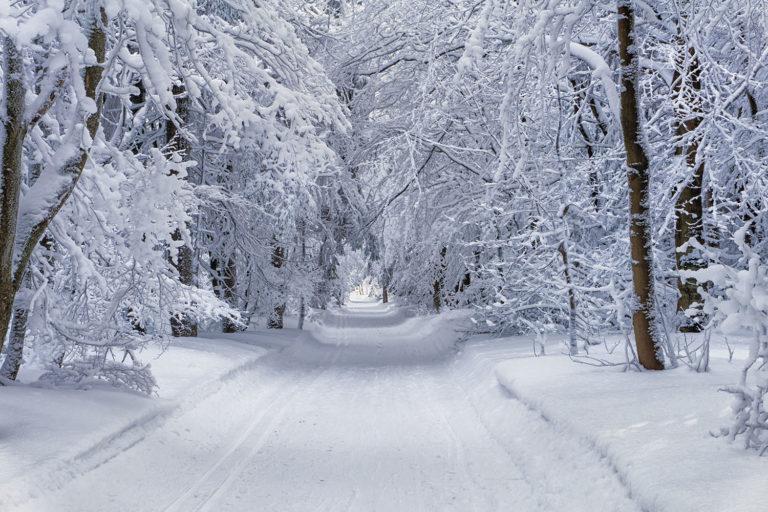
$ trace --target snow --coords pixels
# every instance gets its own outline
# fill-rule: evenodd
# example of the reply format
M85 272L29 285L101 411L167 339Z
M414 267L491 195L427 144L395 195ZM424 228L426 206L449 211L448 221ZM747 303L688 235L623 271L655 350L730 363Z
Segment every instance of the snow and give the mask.
M571 55L585 62L593 71L594 76L600 79L614 120L618 126L620 116L620 103L619 94L615 83L613 80L611 69L606 62L605 59L593 50L586 46L576 42L570 41L568 44L568 50Z
M54 390L22 385L4 388L0 394L0 410L4 411L0 423L0 487L0 510L8 510L14 503L28 499L31 495L57 488L66 483L77 473L88 471L142 438L147 432L160 427L172 415L188 407L208 394L213 394L238 371L242 371L267 352L264 348L218 339L182 339L163 353L157 348L141 355L151 364L160 386L159 397L151 399L105 387L88 390ZM37 372L26 366L20 380L35 379Z
M659 372L623 372L618 368L597 367L576 363L561 355L536 358L514 359L514 342L505 339L508 348L494 357L502 362L495 368L499 382L511 395L570 436L575 436L592 446L619 475L644 510L681 512L708 510L743 512L766 510L768 470L764 459L746 454L740 445L727 443L710 435L731 421L731 396L717 391L722 387L737 381L746 351L743 346L738 346L735 359L730 363L720 336L717 347L713 347L712 372L696 373L685 367ZM593 355L609 358L600 349ZM478 357L488 357L477 346ZM493 342L496 347L506 345L502 342Z
M347 306L316 314L305 331L259 329L233 335L180 340L151 363L161 388L155 399L100 388L87 391L51 390L22 385L2 390L0 405L9 414L0 421L4 439L0 449L0 509L4 511L240 511L261 510L470 511L515 510L524 511L757 510L767 473L763 461L708 435L728 415L726 398L715 390L733 379L739 365L713 358L714 372L700 375L681 369L662 374L628 373L576 364L561 355L532 358L530 337L458 340L469 313L460 310L422 317L403 307L354 298Z

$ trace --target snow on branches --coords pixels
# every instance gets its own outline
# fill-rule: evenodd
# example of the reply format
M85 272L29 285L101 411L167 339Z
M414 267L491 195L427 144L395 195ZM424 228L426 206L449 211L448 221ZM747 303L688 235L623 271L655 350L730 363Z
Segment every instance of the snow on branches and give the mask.
M162 341L176 325L222 321L241 326L241 313L250 310L241 290L258 290L264 265L253 266L246 260L274 239L297 248L299 224L319 230L304 214L324 199L317 180L334 174L338 158L327 142L328 133L347 129L345 114L332 85L293 28L273 2L166 0L43 0L32 4L18 2L0 11L3 56L3 181L3 251L0 263L0 331L11 327L1 375L14 380L24 358L39 358L55 372L67 371L66 381L104 371L116 386L136 378L136 389L151 390L147 368L132 356L146 341ZM209 270L214 259L227 257L253 283L232 283L241 293L226 296ZM259 225L257 237L244 237ZM240 244L221 245L237 236Z
M733 411L734 419L731 425L722 429L721 433L732 440L742 438L745 448L752 448L763 454L768 450L768 408L766 402L768 395L768 264L747 244L746 237L751 225L749 221L735 232L734 241L742 255L737 265L717 263L700 270L680 272L683 277L695 279L700 284L699 291L703 301L703 311L723 333L739 334L745 331L751 332L752 341L749 347L749 353L738 384L726 386L722 390L734 395Z

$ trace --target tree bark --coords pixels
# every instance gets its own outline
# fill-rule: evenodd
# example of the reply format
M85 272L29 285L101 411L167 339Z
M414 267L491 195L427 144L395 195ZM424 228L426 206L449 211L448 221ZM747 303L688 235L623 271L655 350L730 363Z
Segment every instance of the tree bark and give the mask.
M224 269L224 299L233 309L238 309L237 286L237 266L234 258L229 258ZM241 329L238 324L227 317L222 321L222 329L224 333L233 333L237 332Z
M445 277L444 275L446 266L445 257L447 252L447 248L443 247L440 252L440 259L437 270L437 276L433 283L433 306L436 313L440 313L442 306L442 302L443 288Z
M573 111L577 118L576 123L580 134L585 144L585 149L590 168L588 177L590 185L590 195L594 210L598 211L600 207L600 197L601 193L600 182L596 164L592 164L595 142L589 132L588 126L584 119L582 111L585 103L589 104L590 108L596 112L596 107L594 104L594 100L586 91L575 95ZM574 91L578 90L579 85L575 80L571 80ZM595 112L596 123L602 128L599 118Z
M23 81L23 65L22 58L12 39L6 36L3 41L3 54L4 108L2 114L3 119L2 178L0 194L0 334L0 350L2 350L13 312L13 304L17 289L14 279L14 253L22 180L22 156L23 144L26 133L24 121L24 101L25 93Z
M759 210L753 199L746 196L743 202L740 217L744 224L753 220L758 216ZM759 122L758 116L760 109L756 98L749 88L747 88L745 94L747 101L752 122ZM751 246L760 242L760 238L754 222L750 224L745 234L745 243ZM742 179L739 184L737 190L739 195L744 194L746 181ZM762 160L766 151L761 146L757 148L757 157ZM713 199L710 193L709 200Z
M634 35L634 12L631 0L617 0L618 18L617 23L618 45L622 71L621 78L622 85L621 100L621 123L626 156L629 190L630 232L630 244L634 290L638 303L637 307L633 314L633 325L639 363L646 369L659 370L664 368L655 326L655 310L652 251L652 239L648 206L649 194L649 162L641 140L640 114L636 89L639 68L637 59Z
M24 106L23 61L19 50L9 37L3 40L3 76L5 91L3 118L2 177L0 193L0 334L0 350L2 350L14 310L14 302L23 280L33 251L42 238L50 223L67 201L78 182L88 158L89 151L81 148L77 155L61 164L58 172L69 179L63 180L54 194L55 201L46 211L37 213L28 233L17 233L22 181L22 150L28 127L24 120ZM92 23L89 44L96 57L96 64L86 66L83 81L86 96L96 103L96 111L85 118L85 127L92 141L99 127L104 97L96 93L103 74L106 49L106 36L104 28L108 21L105 10L100 8ZM18 326L15 351L23 351L24 334L26 330L26 313L22 311ZM43 115L42 111L33 115L33 124ZM55 96L53 92L45 108L53 103Z
M33 292L28 289L22 289L17 295L14 305L13 319L11 324L10 337L2 367L0 369L0 377L10 380L16 380L23 360L23 353L29 313L29 300Z
M390 290L389 290L393 272L394 268L394 265L387 267L383 264L382 279L382 302L385 304L389 302Z
M306 302L304 289L302 291L299 300L299 314L297 327L299 330L303 330L306 314ZM301 262L303 268L306 263L306 225L302 220L299 225L299 229L301 240Z
M226 263L223 268L220 268L220 259L211 257L211 270L213 271L212 282L213 291L218 298L224 301L234 309L238 309L237 282L237 266L234 257L227 258ZM242 327L228 317L222 318L222 332L227 333L232 333L239 332Z
M305 320L306 316L306 308L305 299L303 295L300 298L299 311L299 315L297 327L299 330L303 330Z
M564 267L564 276L566 281L568 301L569 323L568 327L569 345L569 349L570 355L578 355L578 347L576 335L576 299L571 277L567 250L565 242L561 242L558 247L558 252L560 253Z
M282 329L284 326L284 315L286 307L285 303L283 302L274 307L273 311L268 320L267 327L271 329ZM275 245L272 258L272 264L274 268L279 269L283 267L285 260L285 249L281 246ZM282 295L282 290L279 291Z
M438 278L433 283L433 306L436 313L440 313L442 304L442 280Z
M701 109L697 95L701 90L700 65L694 49L689 46L687 50L690 60L684 74L676 73L674 84L676 98L678 122L677 129L678 143L676 151L679 157L684 155L687 168L693 170L693 174L680 192L675 205L676 220L675 229L675 258L677 271L702 269L702 263L695 248L689 246L682 252L679 248L692 239L703 245L703 203L702 198L704 162L697 163L699 139L688 140L699 126L702 120ZM701 303L701 298L697 290L698 285L695 280L678 278L677 283L679 294L676 311L683 317L683 313L695 303ZM680 326L680 332L700 332L702 327L702 318L695 316ZM685 62L685 56L678 61Z
M171 264L175 267L178 273L180 282L185 285L194 286L195 277L194 250L186 243L179 247L175 261L171 260ZM195 318L187 314L172 315L170 320L173 337L196 337L198 333L198 326ZM191 149L188 141L178 133L176 125L169 120L166 124L166 142L173 145L175 150L189 155ZM183 87L174 84L172 91L177 100L177 114L179 119L186 122L189 115L189 99L185 96ZM183 241L183 235L181 229L177 228L172 235L172 241Z

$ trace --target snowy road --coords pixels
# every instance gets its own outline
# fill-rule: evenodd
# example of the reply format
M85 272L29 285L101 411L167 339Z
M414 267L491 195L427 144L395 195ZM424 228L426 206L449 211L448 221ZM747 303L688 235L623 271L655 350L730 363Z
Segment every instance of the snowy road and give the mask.
M463 385L470 370L456 363L455 336L449 326L423 318L405 316L403 310L362 302L324 316L309 336L232 377L214 393L183 408L158 427L147 431L127 446L51 492L44 492L18 509L40 512L133 511L441 511L638 510L609 466L586 447L570 442L545 420L488 384L494 398L480 405L493 409L485 420ZM487 418L508 418L510 423L490 425Z

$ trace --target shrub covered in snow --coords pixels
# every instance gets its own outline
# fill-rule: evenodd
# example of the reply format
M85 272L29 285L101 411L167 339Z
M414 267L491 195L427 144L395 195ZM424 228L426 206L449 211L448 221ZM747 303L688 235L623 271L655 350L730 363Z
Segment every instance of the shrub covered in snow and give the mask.
M106 354L92 356L86 360L76 360L66 363L61 367L52 367L40 376L39 383L45 386L57 387L62 386L71 386L80 389L86 389L96 383L103 382L118 388L130 390L147 395L154 393L157 384L148 364L143 364L133 359L129 362L108 360Z
M721 429L721 433L731 439L742 438L746 448L756 449L762 454L768 452L768 412L765 407L768 394L768 318L768 265L749 246L745 239L751 223L747 223L735 233L734 240L742 254L738 266L715 264L701 270L682 272L683 277L695 278L701 284L710 283L710 287L700 287L699 291L704 301L703 310L724 333L738 333L748 329L753 335L748 357L741 374L740 383L722 388L736 397L733 405L734 419L731 425Z

